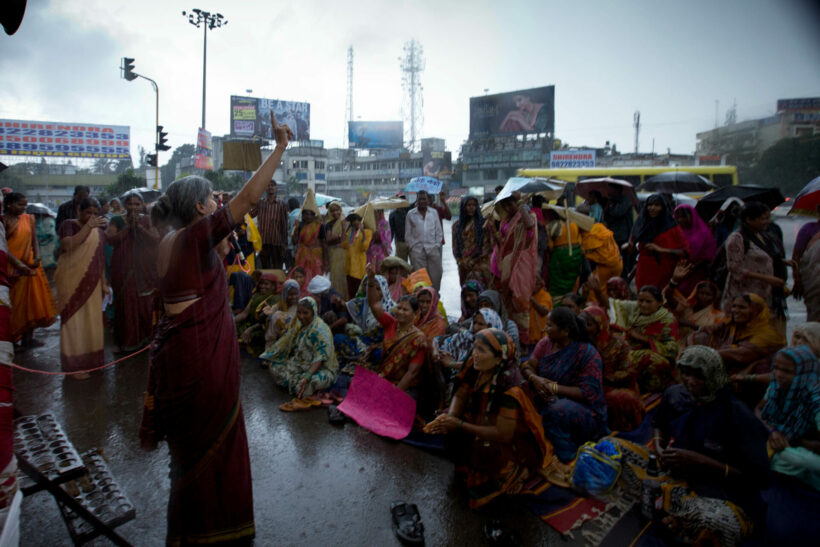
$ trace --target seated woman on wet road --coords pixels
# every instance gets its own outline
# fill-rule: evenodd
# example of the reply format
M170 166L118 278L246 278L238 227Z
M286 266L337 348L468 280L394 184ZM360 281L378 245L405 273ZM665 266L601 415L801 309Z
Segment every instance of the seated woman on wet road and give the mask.
M552 449L544 434L540 417L529 396L526 383L518 368L515 346L510 336L501 330L490 328L476 334L472 355L457 379L457 389L447 412L439 416L423 428L426 433L448 435L445 445L455 461L457 473L465 480L471 508L481 507L502 494L517 494L533 475L546 469L552 458Z
M447 329L447 321L440 314L438 309L439 295L438 291L433 287L425 287L417 291L415 296L419 306L419 311L414 324L431 340L434 338L445 334Z
M236 327L240 342L247 353L255 357L265 349L265 331L269 315L264 313L265 307L274 307L280 300L276 292L278 281L275 275L267 273L260 276L250 300L247 305L241 312L234 316Z
M729 375L744 374L766 374L770 372L770 360L776 351L786 345L786 340L770 324L769 310L763 298L754 293L748 293L735 298L732 303L730 321L701 329L689 337L690 343L707 345L717 350L721 356Z
M265 347L269 347L273 345L286 330L296 315L299 298L300 290L298 282L293 279L289 279L284 282L279 301L272 305L263 305L262 313L269 317L265 332Z
M548 335L537 344L529 360L522 365L522 373L536 395L535 402L543 419L545 433L554 446L558 459L566 463L573 459L579 447L587 441L596 440L609 432L607 425L607 412L602 385L602 361L594 345L587 342L586 325L567 308L556 308L548 314L547 325Z
M259 358L270 361L270 373L278 385L288 389L291 394L299 398L327 389L335 382L339 368L333 345L333 336L328 325L318 316L318 306L312 297L305 297L299 300L296 316L283 335L270 350L262 354Z
M726 317L720 307L720 292L717 285L707 280L698 282L687 298L680 292L678 284L687 276L692 267L689 263L683 262L677 265L674 271L672 279L664 290L664 296L670 309L677 319L679 326L679 335L682 345L691 333L702 328L715 326L725 321Z
M369 308L377 321L383 328L382 352L376 367L376 372L402 390L407 391L412 395L417 395L416 390L422 379L428 348L428 341L424 333L415 326L414 322L418 309L418 303L414 296L403 296L390 313L382 307L383 297L379 290L379 284L375 281L373 264L367 264L367 296Z
M644 407L637 382L637 370L629 357L631 348L622 335L612 331L606 312L601 307L589 306L579 316L586 324L587 333L602 359L602 382L606 402L609 427L614 430L623 431L631 431L640 425L644 416Z
M667 474L661 476L658 498L661 503L661 520L675 536L687 543L700 542L704 544L736 545L753 531L754 523L765 523L766 508L759 493L767 486L769 464L765 448L766 430L749 409L732 394L720 355L713 349L703 346L689 346L677 360L683 384L667 388L653 421L655 431L651 449L618 438L610 439L621 447L625 464L622 469L621 484L630 495L640 497L642 492L641 479L645 476L650 450L655 453L662 468Z
M463 366L472 353L475 340L475 334L488 328L502 329L501 319L495 311L488 308L482 308L475 313L469 328L461 330L455 334L435 338L432 343L432 352L431 359L436 363L442 366L445 381L449 381Z
M663 304L663 298L659 289L650 285L646 285L639 290L637 301L605 298L601 307L610 309L613 313L612 323L619 331L624 332L625 337L631 348L630 357L633 366L638 372L638 384L642 393L661 392L673 383L673 364L678 351L678 326L676 318Z
M469 326L478 308L478 300L480 293L484 291L482 283L474 279L470 279L462 285L461 292L461 315L458 321L459 326Z
M818 360L807 344L781 349L773 358L772 379L764 398L755 411L769 430L768 448L772 453L771 466L773 471L796 477L820 491L820 381L818 377Z

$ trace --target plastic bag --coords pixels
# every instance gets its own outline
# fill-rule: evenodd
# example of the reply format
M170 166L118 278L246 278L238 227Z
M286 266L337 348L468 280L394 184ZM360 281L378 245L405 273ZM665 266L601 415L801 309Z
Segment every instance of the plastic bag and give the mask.
M622 455L619 447L615 444L608 440L603 440L597 443L591 442L585 443L579 450L571 480L574 487L593 496L597 496L606 492L614 486L620 476Z

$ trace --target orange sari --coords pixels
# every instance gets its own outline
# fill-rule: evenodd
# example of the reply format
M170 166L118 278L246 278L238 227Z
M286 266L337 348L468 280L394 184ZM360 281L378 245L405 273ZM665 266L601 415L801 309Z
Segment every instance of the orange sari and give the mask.
M10 323L12 340L17 340L26 332L39 327L47 327L55 322L57 313L55 301L42 266L37 267L33 276L23 276L9 263L8 270L10 279L12 283L10 291L11 311ZM7 235L8 252L27 265L34 262L34 249L32 243L32 238L35 232L35 225L34 218L28 214L23 214L18 217L17 225Z
M305 286L316 276L322 274L323 266L323 249L319 237L322 226L317 220L303 227L298 223L296 229L300 230L298 238L299 242L295 258L295 266L301 266L305 271L306 277L305 282Z
M102 366L104 357L104 335L102 311L104 268L104 235L101 229L97 228L91 230L83 242L70 251L63 251L59 258L55 276L61 319L60 354L62 367L65 372L76 372ZM59 235L61 239L74 235L80 231L81 227L78 221L66 221L60 226Z

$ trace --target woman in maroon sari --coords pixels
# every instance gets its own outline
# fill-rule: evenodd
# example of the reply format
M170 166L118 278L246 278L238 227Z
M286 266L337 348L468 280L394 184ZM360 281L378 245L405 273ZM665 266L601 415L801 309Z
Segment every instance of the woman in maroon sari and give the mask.
M126 212L125 216L116 216L111 219L107 232L107 242L114 246L110 268L111 285L114 292L114 337L120 351L133 351L141 347L151 338L156 280L155 266L156 262L155 250L160 237L156 229L152 228L148 215L141 214L144 204L142 196L136 191L131 191L124 198Z
M171 545L228 542L250 544L255 534L250 466L244 420L239 398L240 376L239 351L232 313L228 304L224 267L215 249L232 231L264 193L292 133L287 126L278 127L271 112L276 142L274 151L228 205L217 211L208 180L193 176L175 181L153 208L176 229L165 237L159 245L157 265L165 312L157 326L151 349L151 366L140 435L143 447L153 449L162 438L167 439L171 458L171 490L168 511L167 543Z

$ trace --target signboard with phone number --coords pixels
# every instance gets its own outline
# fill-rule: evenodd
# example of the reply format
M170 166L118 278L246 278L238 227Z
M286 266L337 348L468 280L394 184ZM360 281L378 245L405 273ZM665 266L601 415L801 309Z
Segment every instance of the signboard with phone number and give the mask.
M0 155L105 158L130 158L130 126L124 126L54 122L43 122L23 120L0 119Z

